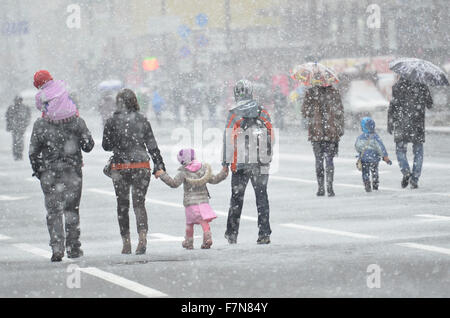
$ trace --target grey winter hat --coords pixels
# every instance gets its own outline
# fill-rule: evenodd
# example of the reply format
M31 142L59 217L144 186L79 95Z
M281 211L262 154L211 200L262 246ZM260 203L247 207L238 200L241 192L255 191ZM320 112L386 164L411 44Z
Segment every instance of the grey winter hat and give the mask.
M234 90L234 94L236 102L243 100L250 99L254 98L253 97L253 86L250 80L242 79L235 84Z

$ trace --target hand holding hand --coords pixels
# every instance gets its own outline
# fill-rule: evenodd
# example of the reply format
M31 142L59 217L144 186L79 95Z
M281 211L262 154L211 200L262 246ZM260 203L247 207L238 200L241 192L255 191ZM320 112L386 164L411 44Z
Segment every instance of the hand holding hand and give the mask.
M165 171L161 169L155 172L155 174L156 179L158 179L164 172L165 174Z

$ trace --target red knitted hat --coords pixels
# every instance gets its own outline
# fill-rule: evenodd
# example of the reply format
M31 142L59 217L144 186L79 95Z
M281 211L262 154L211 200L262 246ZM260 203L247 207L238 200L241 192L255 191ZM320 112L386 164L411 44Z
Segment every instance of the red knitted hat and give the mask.
M54 79L53 78L47 70L40 70L36 72L34 76L34 85L36 88L40 88L42 86L47 82Z

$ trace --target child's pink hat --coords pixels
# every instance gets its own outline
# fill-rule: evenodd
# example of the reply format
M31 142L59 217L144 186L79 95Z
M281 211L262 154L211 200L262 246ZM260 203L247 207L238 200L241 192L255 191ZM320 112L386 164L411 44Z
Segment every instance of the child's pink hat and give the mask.
M194 149L190 148L185 148L187 149L182 149L178 152L177 157L178 161L183 165L186 165L192 162L195 158L195 153Z

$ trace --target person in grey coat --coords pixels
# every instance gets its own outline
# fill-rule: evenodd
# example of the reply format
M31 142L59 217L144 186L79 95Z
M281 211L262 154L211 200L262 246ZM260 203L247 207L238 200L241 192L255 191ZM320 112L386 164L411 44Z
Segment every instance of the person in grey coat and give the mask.
M186 222L186 232L185 241L181 244L185 249L193 249L193 235L194 233L193 224L201 224L204 233L202 248L207 250L212 244L212 237L209 224L213 219L217 217L215 213L209 205L209 193L207 188L207 184L217 184L225 179L228 174L228 167L225 166L217 175L212 174L211 168L209 164L199 162L195 158L195 153L193 149L183 149L178 152L177 158L181 165L178 170L178 174L172 179L165 171L161 171L155 175L160 177L162 181L172 188L176 188L183 184L184 192L183 205L185 206Z
M28 106L23 104L23 98L17 95L14 99L14 104L8 107L6 114L7 127L6 128L7 131L12 133L12 149L14 160L22 160L23 156L24 145L24 141L23 139L26 129L30 123L31 117L31 112Z

